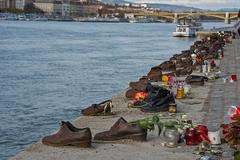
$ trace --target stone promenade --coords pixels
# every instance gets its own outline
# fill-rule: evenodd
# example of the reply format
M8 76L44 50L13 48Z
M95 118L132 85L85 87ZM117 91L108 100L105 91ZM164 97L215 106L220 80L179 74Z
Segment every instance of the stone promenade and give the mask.
M204 109L206 112L205 119L205 123L210 131L215 131L219 129L221 124L230 122L229 116L227 113L230 106L235 105L239 105L240 103L240 97L239 99L240 91L240 84L239 86L240 81L235 82L231 83L230 82L224 83L222 78L221 78L217 80L216 80L211 87L211 90L209 94L209 97L205 104ZM232 43L233 44L227 45L225 46L224 53L224 57L222 61L221 62L220 69L222 73L220 74L223 76L229 76L233 74L235 74L240 78L240 43L240 39L234 39ZM223 159L228 160L233 159L232 155L233 151L227 146L225 147L224 148L225 152L223 155Z

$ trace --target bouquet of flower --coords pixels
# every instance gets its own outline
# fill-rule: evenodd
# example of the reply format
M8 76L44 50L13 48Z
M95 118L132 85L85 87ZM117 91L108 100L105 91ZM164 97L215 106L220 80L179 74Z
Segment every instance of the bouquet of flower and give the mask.
M157 126L159 135L160 135L164 127L167 128L175 128L179 130L180 132L189 128L193 127L191 120L188 120L186 115L184 114L177 118L175 114L173 114L169 117L163 117L160 115L155 115L151 118L146 118L130 122L128 123L133 124L137 124L141 127L145 129L147 129L151 131L155 129ZM174 116L176 117L173 117Z
M235 150L240 151L240 106L231 106L228 112L230 118L233 122L229 124L224 124L222 125L223 129L223 135L225 140L231 147L237 149Z

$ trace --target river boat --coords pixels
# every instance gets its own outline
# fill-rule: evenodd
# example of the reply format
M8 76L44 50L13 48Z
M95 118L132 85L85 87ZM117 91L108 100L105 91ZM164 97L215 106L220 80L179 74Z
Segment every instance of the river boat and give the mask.
M129 23L149 23L153 22L153 20L145 17L141 17L137 18L133 18L128 20Z
M6 17L4 16L0 16L0 20L6 20Z
M173 31L173 36L176 37L194 37L197 31L203 30L202 24L198 22L194 21L191 19L185 20L185 18L183 23L179 23L176 27L176 31L174 33Z
M23 15L18 15L17 19L20 21L25 21L26 19L27 18Z
M112 23L116 23L120 22L120 19L116 17L105 17L107 18L103 17L81 17L83 18L78 18L74 19L75 21L82 22L101 22Z
M48 18L46 17L37 17L33 20L36 21L48 21Z
M6 20L11 21L17 21L18 19L16 16L12 15L9 16L8 17L7 15Z

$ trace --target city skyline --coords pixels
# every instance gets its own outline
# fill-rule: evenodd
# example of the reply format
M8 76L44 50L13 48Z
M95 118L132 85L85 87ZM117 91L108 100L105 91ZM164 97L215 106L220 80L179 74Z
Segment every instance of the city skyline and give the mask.
M129 0L129 2L138 3L158 3L167 4L178 5L182 5L187 6L200 8L205 9L213 9L230 8L240 8L240 0Z

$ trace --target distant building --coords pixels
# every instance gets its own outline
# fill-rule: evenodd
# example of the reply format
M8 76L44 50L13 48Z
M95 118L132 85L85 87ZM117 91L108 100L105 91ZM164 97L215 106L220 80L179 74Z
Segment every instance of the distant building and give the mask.
M40 9L47 15L52 15L53 13L53 9L54 11L53 6L54 8L53 4L54 3L48 2L42 2L36 1L34 4L35 7Z
M141 6L138 4L133 3L132 5L131 3L131 7L139 8Z
M22 9L23 10L25 6L25 0L16 0L16 8L18 9Z
M136 3L131 4L132 7L139 8L147 8L147 4L144 4L140 3L142 4Z
M75 17L84 16L89 16L91 15L96 16L98 13L99 9L103 8L102 7L101 5L97 4L87 4L80 2L76 2L70 1L70 15Z
M6 0L6 8L16 8L16 0Z
M62 16L69 16L70 14L70 4L68 3L63 3L62 6Z
M0 9L11 8L16 8L16 0L0 0Z
M53 4L53 15L57 15L62 16L62 14L63 10L62 12L63 7L61 6L63 6L61 1L54 1Z
M60 1L43 0L42 0L35 0L37 1L33 3L35 7L39 8L40 9L47 15L62 15L62 2Z
M31 0L16 0L16 8L18 9L22 9L23 10L25 6L29 4L33 4L33 1Z
M9 8L16 8L16 0L9 0Z
M132 13L125 13L124 16L125 19L133 19L134 18L134 14Z
M53 15L66 16L70 16L77 17L82 16L97 15L99 10L102 6L99 4L93 4L89 3L89 1L86 2L86 0L63 0L36 0L35 4L34 2L35 7L39 8L40 9L47 15Z
M0 0L0 9L12 8L21 9L23 10L26 5L30 3L33 3L32 0Z
M130 3L124 3L123 6L128 7L130 7Z
M145 8L147 8L147 4L140 4L140 7Z
M5 0L0 0L0 9L4 9L7 8L7 1Z

